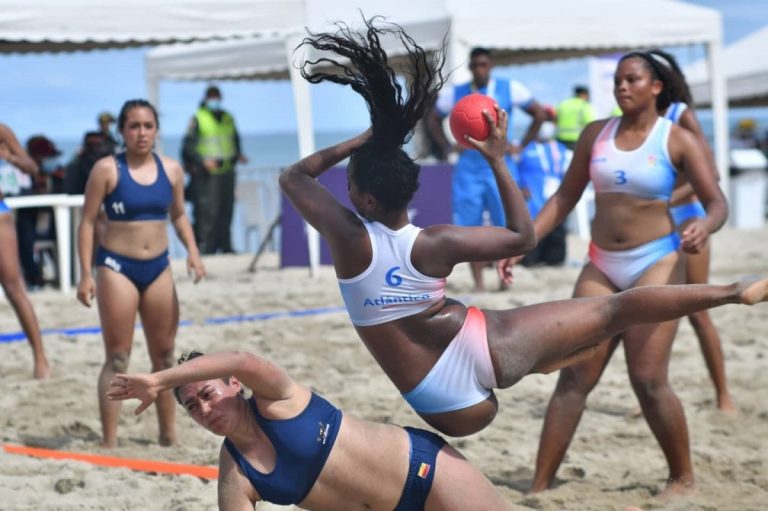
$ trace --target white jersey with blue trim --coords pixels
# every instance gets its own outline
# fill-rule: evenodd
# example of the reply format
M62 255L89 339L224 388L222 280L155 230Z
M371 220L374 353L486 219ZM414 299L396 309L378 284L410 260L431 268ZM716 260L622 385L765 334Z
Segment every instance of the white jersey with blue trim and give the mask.
M643 198L669 201L677 176L677 171L671 161L668 150L669 135L672 125L670 120L658 117L654 126L642 144L634 150L624 151L617 148L615 144L615 135L622 118L612 118L604 126L594 143L591 155L589 173L596 193L624 193Z
M444 87L440 92L436 101L435 108L440 116L447 116L458 101L470 93L481 93L494 99L502 109L506 110L508 114L512 115L514 108L526 108L534 99L530 90L521 83L515 80L510 80L492 77L486 86L477 89L471 81L451 87Z
M372 258L370 266L358 276L347 279L338 279L342 296L352 323L357 326L369 326L388 322L419 313L445 297L446 279L426 276L415 269L411 262L411 252L416 238L422 229L410 223L396 231L390 229L380 223L362 220L369 234L372 250Z
M682 116L685 111L688 107L687 103L679 102L674 102L670 104L665 113L664 118L669 120L678 125Z

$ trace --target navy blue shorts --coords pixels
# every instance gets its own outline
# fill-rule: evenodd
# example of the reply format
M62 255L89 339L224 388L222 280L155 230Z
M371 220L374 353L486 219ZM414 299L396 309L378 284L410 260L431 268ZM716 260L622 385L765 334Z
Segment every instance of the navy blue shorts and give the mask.
M410 446L410 466L402 494L395 511L423 511L426 501L432 485L436 468L436 459L439 452L446 443L444 439L435 433L411 427L404 427L409 434Z
M168 250L158 256L151 259L142 260L126 257L99 246L97 251L96 262L96 266L104 266L124 275L131 281L141 293L169 266Z

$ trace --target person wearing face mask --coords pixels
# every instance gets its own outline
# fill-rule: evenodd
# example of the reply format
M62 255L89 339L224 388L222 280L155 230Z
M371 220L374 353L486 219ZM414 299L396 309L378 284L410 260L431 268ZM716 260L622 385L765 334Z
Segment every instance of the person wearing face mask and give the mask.
M230 230L234 206L235 174L236 163L247 163L247 158L242 154L240 140L233 116L222 108L222 93L216 85L210 85L206 90L204 98L195 115L191 120L182 146L182 161L185 169L190 175L190 182L187 188L187 200L192 200L194 215L194 231L202 254L232 253Z
M87 181L94 164L100 159L114 152L114 147L111 141L100 131L90 131L85 133L80 151L66 166L64 180L64 193L77 195L84 194Z
M113 128L116 122L115 117L109 111L105 111L98 114L97 121L99 128L99 132L104 139L104 143L108 149L110 153L116 153L119 146L118 141L114 135Z

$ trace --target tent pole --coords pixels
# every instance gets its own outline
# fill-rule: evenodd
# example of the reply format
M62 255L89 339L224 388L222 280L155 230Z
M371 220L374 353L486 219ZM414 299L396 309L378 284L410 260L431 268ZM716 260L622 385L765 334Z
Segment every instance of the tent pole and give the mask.
M147 99L156 109L159 113L161 110L159 103L159 78L153 74L148 72L146 78L146 89ZM155 142L158 152L162 154L163 153L162 149L161 134L158 132ZM145 55L145 69L149 67L146 54Z
M315 153L315 141L313 127L311 93L309 83L303 79L296 64L306 61L304 47L294 50L301 41L301 34L289 34L285 39L286 55L293 94L297 128L300 159ZM320 263L320 240L319 233L312 226L305 222L307 237L310 273L311 278L317 277Z
M719 184L725 195L729 197L729 170L728 121L727 87L721 59L722 55L722 48L721 37L707 44L707 56L708 72L710 77L711 99L711 105L713 117L714 150L716 163L720 177Z

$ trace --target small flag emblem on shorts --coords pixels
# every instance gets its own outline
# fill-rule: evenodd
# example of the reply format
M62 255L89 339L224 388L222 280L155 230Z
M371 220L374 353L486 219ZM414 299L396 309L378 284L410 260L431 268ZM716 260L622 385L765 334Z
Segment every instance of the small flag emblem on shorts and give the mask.
M425 479L428 477L431 467L430 465L425 463L421 463L417 474L420 478Z

